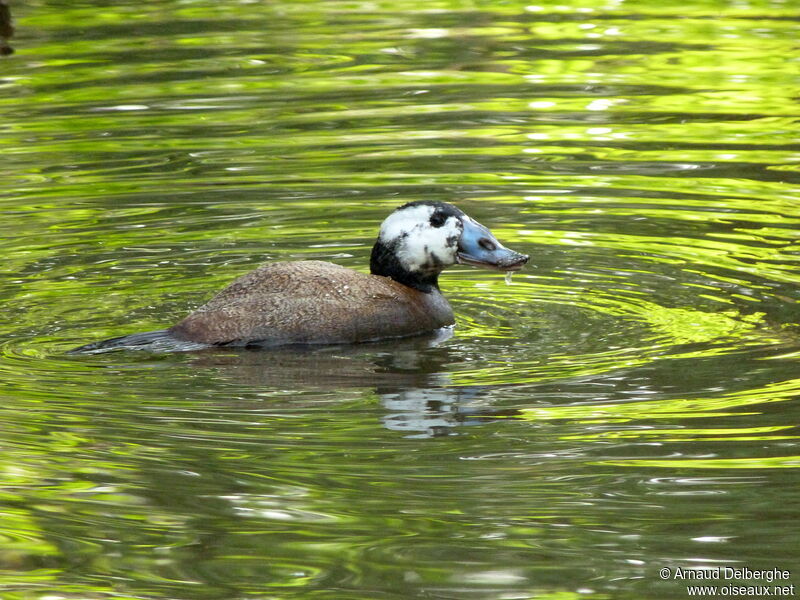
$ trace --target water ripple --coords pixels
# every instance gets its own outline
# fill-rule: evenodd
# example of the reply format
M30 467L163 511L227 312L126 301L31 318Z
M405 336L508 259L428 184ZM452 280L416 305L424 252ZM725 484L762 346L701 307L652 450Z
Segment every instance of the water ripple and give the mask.
M796 561L797 445L799 252L796 9L785 2L556 4L425 2L116 2L32 0L12 5L20 32L15 55L3 59L0 135L3 213L0 364L3 462L1 587L15 597L351 597L673 597L684 592L654 579L653 566L697 563L790 566ZM397 204L424 199L454 202L532 260L508 285L500 274L453 268L440 281L459 319L456 330L438 338L290 352L123 353L75 357L63 351L91 340L168 326L234 278L264 261L316 258L366 271L377 225Z

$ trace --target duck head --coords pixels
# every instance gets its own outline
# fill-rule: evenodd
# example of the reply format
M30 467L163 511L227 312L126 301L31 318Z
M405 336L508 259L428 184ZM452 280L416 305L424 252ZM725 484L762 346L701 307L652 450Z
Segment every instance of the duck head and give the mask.
M440 202L419 201L406 204L398 208L382 223L377 241L373 247L370 266L372 274L386 276L411 287L427 292L438 288L438 276L444 268L456 264L464 264L504 271L520 270L529 257L504 247L488 229L451 204Z

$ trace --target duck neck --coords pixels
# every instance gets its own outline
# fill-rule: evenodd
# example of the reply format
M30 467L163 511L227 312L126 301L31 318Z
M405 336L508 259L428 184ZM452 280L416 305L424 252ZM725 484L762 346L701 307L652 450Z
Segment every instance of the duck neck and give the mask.
M439 290L438 281L439 271L424 272L416 271L411 271L404 267L397 257L396 248L386 245L379 239L372 248L370 267L371 274L388 277L402 284L426 293L430 293Z

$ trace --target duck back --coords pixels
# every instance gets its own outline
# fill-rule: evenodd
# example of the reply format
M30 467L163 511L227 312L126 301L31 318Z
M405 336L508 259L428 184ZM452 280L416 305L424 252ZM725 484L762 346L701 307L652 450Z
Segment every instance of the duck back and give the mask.
M399 283L387 277L366 274L323 261L268 263L237 279L208 302L169 330L169 334L181 340L204 344L236 344L261 343L270 344L349 343L415 335L453 324L454 316L448 302L437 289L423 292Z

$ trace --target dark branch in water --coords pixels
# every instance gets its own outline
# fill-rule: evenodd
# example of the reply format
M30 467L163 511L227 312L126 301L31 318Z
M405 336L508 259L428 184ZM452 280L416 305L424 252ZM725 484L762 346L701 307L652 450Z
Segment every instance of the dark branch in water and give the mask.
M4 0L0 0L0 55L6 56L11 54L15 51L8 43L8 39L13 38L14 31L10 9Z

